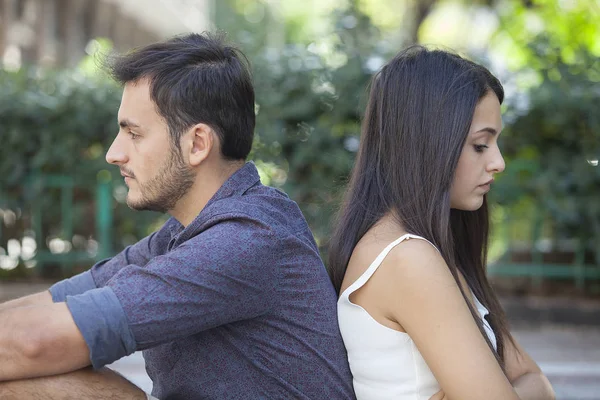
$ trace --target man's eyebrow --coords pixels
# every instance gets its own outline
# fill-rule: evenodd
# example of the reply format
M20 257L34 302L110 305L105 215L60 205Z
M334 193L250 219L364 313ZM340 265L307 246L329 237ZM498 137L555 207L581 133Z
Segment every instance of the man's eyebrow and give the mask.
M497 135L497 133L498 133L496 129L489 127L485 127L473 133L486 132L492 135L493 136Z
M132 121L128 119L124 119L119 121L119 126L123 128L140 128L141 126Z

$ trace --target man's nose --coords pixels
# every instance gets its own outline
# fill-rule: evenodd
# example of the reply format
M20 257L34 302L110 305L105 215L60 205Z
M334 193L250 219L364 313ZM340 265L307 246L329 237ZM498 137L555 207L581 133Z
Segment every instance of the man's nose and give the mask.
M106 161L111 164L120 165L125 164L128 160L125 149L120 139L121 135L119 133L111 145L106 154Z

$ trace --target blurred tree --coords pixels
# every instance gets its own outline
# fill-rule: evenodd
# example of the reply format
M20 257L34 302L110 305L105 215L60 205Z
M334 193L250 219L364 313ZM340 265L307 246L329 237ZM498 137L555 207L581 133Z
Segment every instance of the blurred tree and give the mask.
M563 2L546 0L524 4L520 2L505 2L505 8L501 8L501 25L494 42L499 52L513 70L505 81L509 92L506 114L507 125L502 139L507 166L506 172L499 177L498 189L491 194L510 209L526 207L530 216L519 224L530 223L534 213L541 218L546 228L542 235L552 240L553 248L574 239L590 250L596 251L596 261L600 263L600 192L600 113L600 6L594 1ZM505 212L508 218L512 212Z
M360 119L369 78L382 64L387 55L378 31L367 17L351 1L345 9L335 11L331 17L334 25L328 35L321 38L320 43L307 41L284 45L278 48L268 46L269 41L261 42L265 36L258 25L251 36L245 36L243 49L251 59L257 97L257 125L255 146L251 156L261 168L266 182L281 187L300 205L323 250L330 231L330 222L353 162L360 135ZM231 36L238 37L240 27L245 32L243 20L236 24L234 16L227 15L233 25ZM261 28L268 32L268 25Z
M282 186L301 205L321 244L327 239L332 214L352 163L359 136L359 124L367 81L388 57L402 46L417 41L428 18L454 7L457 12L467 13L465 33L474 29L489 38L480 25L489 23L497 32L488 43L478 43L489 50L489 56L478 54L479 58L495 61L493 71L502 75L507 91L507 126L505 137L508 171L498 182L501 187L492 193L510 210L498 209L504 215L516 215L518 207L527 209L521 225L531 230L531 208L537 198L548 199L544 209L560 210L564 202L578 202L571 192L555 193L531 189L544 179L556 182L555 177L569 169L544 159L552 165L541 163L540 154L548 154L557 143L549 141L545 129L569 126L573 143L590 151L590 140L582 140L582 131L598 131L595 125L581 126L596 106L592 83L597 81L597 57L600 40L597 3L587 0L576 2L545 0L527 2L518 0L442 1L429 0L398 3L387 0L348 1L343 11L332 14L335 25L330 34L322 36L315 42L293 30L305 23L300 16L292 25L285 21L284 44L295 39L296 45L285 44L273 49L271 40L262 40L269 31L269 20L265 19L259 24L228 14L229 22L221 26L243 41L253 63L257 88L258 117L257 142L254 157L269 164L274 184ZM576 227L580 218L593 218L591 204L587 213L553 215L560 221L568 218ZM576 151L569 154L579 161L584 160L582 177L593 169L594 155L581 156ZM559 224L553 227L564 236L581 235ZM521 129L540 133L513 140ZM542 169L551 175L544 177L531 173ZM586 94L573 95L577 88L586 89ZM579 121L580 130L574 131L574 121ZM552 117L540 123L541 115ZM570 159L565 155L559 155L562 160ZM563 142L557 148L564 150Z
M560 61L569 65L581 64L581 49L585 49L591 56L600 57L600 3L595 0L575 0L571 1L551 0L537 0L528 2L513 0L504 0L499 2L496 8L500 23L496 34L491 44L493 49L502 55L509 68L516 70L541 71L547 66Z
M528 2L508 0L398 2L389 0L312 1L317 7L299 6L300 2L239 0L216 1L216 22L244 51L251 61L256 89L257 131L252 158L256 163L265 183L283 188L302 208L322 249L329 236L331 219L352 166L359 141L360 125L368 83L373 73L404 45L424 36L423 27L455 4L458 11L484 7L488 12L468 14L472 25L493 20L499 29L488 47L495 73L500 71L508 93L504 139L507 168L492 194L505 208L498 208L497 215L516 215L517 210L529 218L533 204L552 219L557 236L592 237L598 244L600 212L594 199L599 195L598 97L600 40L597 4L592 0L571 1L543 0ZM117 250L155 230L165 218L156 214L133 212L123 205L126 190L116 169L107 166L103 157L114 135L120 90L91 73L89 59L78 70L59 73L28 68L15 72L0 71L0 194L0 209L12 209L21 221L19 230L2 225L2 237L21 239L28 222L23 211L28 200L22 183L32 172L70 174L80 186L74 211L78 235L88 239L94 232L90 219L91 191L100 170L113 176L116 201L113 248ZM44 197L48 236L58 220L58 193L49 193ZM401 23L385 25L393 18ZM512 71L502 71L506 64ZM531 224L525 217L521 224Z
M557 225L556 235L564 237L596 237L600 241L600 204L597 200L600 195L600 169L597 164L600 157L600 77L600 61L583 51L579 56L582 63L576 67L560 62L547 65L538 71L542 76L542 83L530 91L527 106L523 109L512 110L514 119L505 132L504 147L506 156L515 160L515 168L508 164L507 176L518 178L505 183L512 186L512 190L498 192L498 196L507 203L513 202L525 195L535 197L537 206L548 212ZM590 68L584 71L580 70L585 64Z
M126 190L117 168L111 167L106 163L104 156L117 130L116 121L121 89L101 76L92 76L88 68L86 75L82 70L58 72L26 67L14 72L0 70L0 212L0 231L0 256L4 256L10 240L23 243L33 237L32 219L32 204L37 203L42 211L43 238L36 238L37 250L46 249L50 240L56 238L63 240L73 249L94 252L95 220L95 189L100 176L112 178L116 204L124 204ZM154 228L154 222L164 217L152 213L131 211L125 205L113 209L114 220L112 248L120 249L146 235ZM61 193L55 189L45 189L40 196L36 196L30 178L37 174L65 175L74 178L74 200L71 212L74 223L73 237L63 237L61 223Z

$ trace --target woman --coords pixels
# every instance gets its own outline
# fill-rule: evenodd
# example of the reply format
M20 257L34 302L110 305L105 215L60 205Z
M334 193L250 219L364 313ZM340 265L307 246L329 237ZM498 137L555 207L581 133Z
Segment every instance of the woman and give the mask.
M340 328L347 348L357 399L433 400L553 399L552 388L536 364L511 337L502 309L486 278L485 271L488 230L488 211L485 198L496 174L504 171L504 162L497 143L501 128L500 108L504 95L500 82L485 68L453 54L416 46L403 51L384 67L373 79L358 155L345 200L331 243L329 265L331 277L340 296L338 306Z

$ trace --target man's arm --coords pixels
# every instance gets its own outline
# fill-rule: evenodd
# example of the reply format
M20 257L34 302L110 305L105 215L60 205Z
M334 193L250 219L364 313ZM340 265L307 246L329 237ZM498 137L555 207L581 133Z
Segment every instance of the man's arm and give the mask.
M69 372L82 368L90 364L90 360L88 348L65 303L53 303L46 305L35 305L13 308L0 311L0 377L0 381L21 379L45 376Z
M123 268L132 264L140 266L144 266L152 256L152 247L160 248L161 246L165 246L169 239L169 227L175 222L170 220L160 231L151 234L133 245L129 246L113 257L99 261L88 270L69 279L66 279L55 284L49 289L53 303L65 302L67 297L82 294L90 290L102 287L116 274Z
M281 270L276 261L279 242L267 226L239 217L235 220L216 224L201 234L168 253L154 258L144 266L130 265L122 269L104 286L76 296L69 296L66 301L74 321L88 346L92 365L98 369L138 350L146 349L228 323L257 317L269 311L278 299L276 294Z
M90 271L86 271L71 278L57 282L46 291L26 296L5 302L0 304L0 312L10 309L23 307L51 305L51 304L65 301L67 295L74 295L83 293L96 287Z
M103 368L99 370L92 370L92 368L84 368L71 373L38 378L4 382L0 382L0 399L7 400L37 399L56 400L70 400L74 399L97 400L146 400L147 396L143 391L122 376L107 368Z
M0 312L10 309L15 308L31 306L36 305L49 305L53 303L51 295L49 291L42 292L30 295L3 303L0 304Z
M129 265L121 269L106 285L75 296L67 296L66 303L10 309L0 313L0 381L50 375L73 371L91 364L97 369L138 350L148 348L224 324L256 317L269 311L277 299L276 293L281 270L274 261L279 243L269 228L240 218L234 221L217 224L195 239L164 255L155 257L145 266Z

